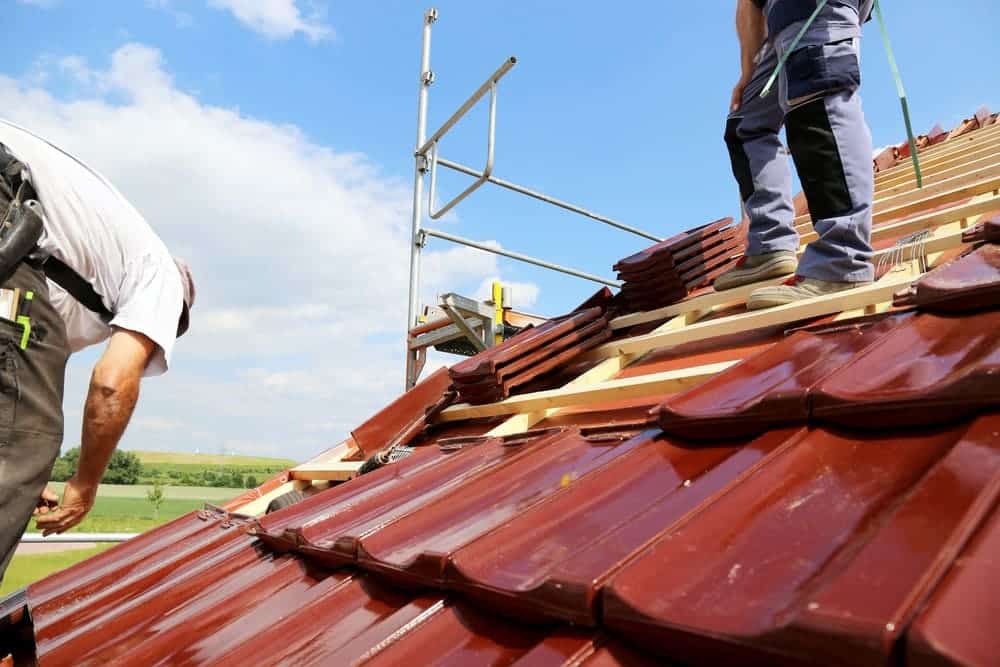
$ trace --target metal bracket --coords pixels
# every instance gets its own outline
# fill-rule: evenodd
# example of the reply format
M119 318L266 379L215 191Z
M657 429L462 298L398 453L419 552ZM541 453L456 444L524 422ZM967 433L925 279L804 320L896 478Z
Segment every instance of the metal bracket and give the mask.
M490 339L495 328L495 310L479 302L453 293L440 296L441 306L452 322L478 351L484 351L493 344ZM465 317L471 317L482 321L480 332L476 332L469 324Z

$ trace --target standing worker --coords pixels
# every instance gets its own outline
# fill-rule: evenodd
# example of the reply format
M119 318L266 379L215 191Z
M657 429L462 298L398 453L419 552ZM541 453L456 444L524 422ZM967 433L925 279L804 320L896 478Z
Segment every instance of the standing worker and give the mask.
M793 276L782 285L758 289L748 297L748 309L766 308L848 289L873 280L871 233L874 186L871 134L864 117L860 96L860 40L862 24L870 17L875 0L831 0L820 9L819 0L737 0L737 30L740 44L742 75L733 92L725 138L749 222L748 245L739 264L716 280L715 289L722 290L786 275ZM784 124L787 140L809 207L818 239L809 244L797 262L799 238L795 228L791 175L778 133ZM782 57L792 48L777 80L776 90L763 97L762 92Z
M184 263L174 259L146 221L105 178L69 154L24 129L0 119L0 351L0 580L33 513L38 515L37 526L45 534L60 533L78 524L92 508L101 478L134 410L142 377L166 372L174 342L187 329L194 291L191 275ZM78 469L65 486L61 501L45 487L64 436L62 407L65 364L70 353L105 340L109 342L93 370L85 404Z

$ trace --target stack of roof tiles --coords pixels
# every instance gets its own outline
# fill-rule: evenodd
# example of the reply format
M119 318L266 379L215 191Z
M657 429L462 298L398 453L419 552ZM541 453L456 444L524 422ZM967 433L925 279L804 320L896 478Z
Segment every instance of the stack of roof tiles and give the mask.
M734 256L741 252L744 239L738 228L732 225L733 218L725 218L696 229L679 234L620 261L613 266L623 284L619 300L627 311L640 311L653 310L683 300L693 290L710 285L735 262Z
M471 404L491 403L508 397L516 389L571 361L580 354L608 340L611 336L608 318L603 307L595 306L576 311L568 316L551 320L540 326L523 331L499 345L450 368L449 373L460 399Z
M631 379L728 362L727 370L681 393L620 396L543 413L530 432L494 437L501 420L433 421L428 416L448 402L449 377L433 376L353 434L366 453L403 440L415 451L402 460L256 520L212 508L185 516L0 600L0 652L13 651L16 665L235 665L516 665L520 667L596 667L638 665L868 665L877 666L996 665L1000 650L1000 362L1000 218L1000 198L981 190L986 221L964 230L946 262L895 296L895 310L844 321L837 315L725 333L651 350L626 365L615 379ZM889 245L910 232L911 209L876 220L875 233ZM576 331L607 316L586 314L573 324ZM939 219L953 237L962 216ZM988 143L1000 147L1000 129L990 130ZM494 356L494 369L513 362Z

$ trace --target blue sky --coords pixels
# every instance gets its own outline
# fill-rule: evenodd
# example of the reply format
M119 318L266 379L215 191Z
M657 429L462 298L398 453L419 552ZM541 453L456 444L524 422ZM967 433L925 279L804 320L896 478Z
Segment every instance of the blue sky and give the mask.
M354 425L398 392L402 379L401 330L405 315L408 214L423 4L399 1L322 3L287 0L144 0L86 3L64 0L17 0L5 9L5 58L0 67L0 112L61 143L111 177L177 251L190 257L200 286L192 333L179 345L171 374L145 383L136 419L123 444L127 447L279 454L303 458L337 442ZM553 2L440 2L433 44L430 125L435 128L508 55L520 60L499 90L496 174L664 236L737 211L737 198L721 136L730 91L738 73L732 2ZM984 104L1000 109L994 2L887 0L884 4L918 132L937 122L949 128ZM643 247L644 240L503 191L482 189L437 227L610 277L614 261ZM443 291L477 292L491 276L515 283L515 306L547 314L563 312L588 296L596 285L431 241L424 296ZM875 23L867 27L863 63L865 105L877 146L903 140L898 101ZM485 103L442 144L442 155L472 165L485 159ZM83 393L93 352L71 361L66 405L68 445L76 444ZM442 177L443 197L465 186L461 176Z

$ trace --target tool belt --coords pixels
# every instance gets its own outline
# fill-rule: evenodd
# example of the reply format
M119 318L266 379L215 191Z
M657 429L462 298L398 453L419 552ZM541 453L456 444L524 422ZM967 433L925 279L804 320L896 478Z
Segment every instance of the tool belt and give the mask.
M44 216L37 194L30 180L28 168L7 151L6 147L0 144L0 212L4 212L0 220L0 285L10 278L20 263L26 262L41 269L47 278L61 287L82 305L98 315L104 322L110 322L114 315L105 305L91 284L70 267L57 258L43 252L37 245L44 229Z

